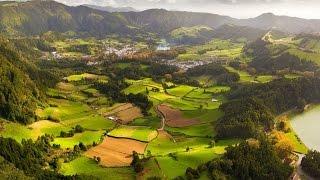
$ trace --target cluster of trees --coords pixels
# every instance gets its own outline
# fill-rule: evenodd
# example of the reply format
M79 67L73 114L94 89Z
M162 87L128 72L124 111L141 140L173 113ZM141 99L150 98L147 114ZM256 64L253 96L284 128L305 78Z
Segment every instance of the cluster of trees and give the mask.
M21 144L12 139L8 139L6 138L0 137L0 155L7 161L12 164L17 168L23 171L27 175L32 177L36 177L38 179L73 179L70 177L65 177L52 171L47 170L43 170L43 166L44 167L46 163L45 156L52 152L50 142L52 141L52 137L48 136L43 136L38 138L38 140L34 142L31 140L22 140Z
M231 146L226 149L227 152L224 154L222 158L215 159L199 166L195 169L189 168L186 171L186 175L188 179L199 179L201 172L208 172L211 179L254 179L273 179L284 180L288 179L293 171L293 168L288 164L283 163L274 150L272 145L268 141L262 138L258 142L256 139L255 143L250 143L249 141L245 141L235 146Z
M219 108L226 114L222 118L221 117L216 125L217 137L220 138L231 137L240 138L238 137L245 138L254 137L258 135L261 130L269 131L269 130L273 129L274 125L274 117L270 110L265 106L258 100L254 98L248 98L244 99L235 100L222 104Z
M302 59L296 56L284 51L288 49L288 47L280 45L275 45L263 40L259 39L249 44L244 48L244 52L249 56L253 57L253 61L249 65L254 68L259 72L275 73L282 70L287 69L290 71L299 71L303 72L306 71L310 71L315 72L319 67L313 62L306 59Z
M135 151L133 151L133 155L132 155L133 157L133 161L132 159L131 165L134 169L135 172L138 173L142 172L144 168L143 166L143 162L142 164L143 159L140 159L139 154Z
M311 176L317 179L320 178L320 152L314 151L309 151L306 155L302 160L301 165L302 169Z
M230 72L225 68L222 65L214 63L210 63L210 64L199 66L190 69L185 73L189 76L196 76L207 75L211 76L215 78L218 84L224 85L227 84L231 84L240 80L240 77L238 73L234 73Z
M84 128L82 126L78 125L76 125L75 128L74 128L71 130L67 132L63 131L60 132L60 137L72 137L75 135L73 134L80 133L84 132Z
M76 45L73 45L67 48L66 50L70 52L78 52L83 53L89 55L91 54L91 50L90 45L86 44L80 44Z
M36 83L28 76L28 72L26 68L29 66L25 60L21 58L21 54L15 49L13 47L11 43L5 39L0 37L0 102L0 116L9 120L15 121L23 123L27 123L31 122L34 117L34 111L37 105L37 101L42 99L42 95Z
M235 90L229 93L228 97L231 101L224 104L219 108L226 114L221 118L220 118L216 126L216 129L218 133L218 137L254 137L260 132L271 131L274 127L274 116L295 108L302 111L304 110L306 104L311 103L316 103L320 101L320 79L316 78L302 78L294 80L281 79L264 84L256 84L240 86ZM281 125L285 127L285 124Z
M111 80L107 83L99 82L95 82L94 87L102 93L106 95L111 98L114 102L129 102L135 105L140 108L143 114L147 115L149 110L152 106L153 105L146 95L140 93L138 94L133 94L131 93L127 95L122 92L122 90L126 88L129 85L122 79L120 80Z
M263 84L254 84L241 87L229 94L229 99L237 99L253 97L258 99L274 113L279 114L288 110L296 108L303 110L304 106L309 103L318 103L320 100L320 78L303 78L292 80L287 79L283 78L283 79L276 80L269 83Z

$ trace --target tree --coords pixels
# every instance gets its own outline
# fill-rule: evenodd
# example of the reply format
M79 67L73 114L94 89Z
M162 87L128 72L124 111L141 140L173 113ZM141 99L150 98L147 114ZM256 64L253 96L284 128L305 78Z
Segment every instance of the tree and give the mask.
M320 177L320 153L316 151L309 151L306 155L302 160L301 165L302 169L311 176L317 179L319 179Z
M75 133L80 133L84 132L84 128L80 125L76 125L74 129Z

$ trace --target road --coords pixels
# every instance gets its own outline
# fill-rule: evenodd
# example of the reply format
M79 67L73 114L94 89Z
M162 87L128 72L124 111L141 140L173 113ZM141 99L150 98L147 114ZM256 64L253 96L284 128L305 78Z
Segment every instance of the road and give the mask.
M306 155L302 154L297 154L299 158L297 162L296 163L296 173L297 173L295 177L293 177L293 180L315 180L315 179L309 176L302 170L301 166L301 162L303 158Z

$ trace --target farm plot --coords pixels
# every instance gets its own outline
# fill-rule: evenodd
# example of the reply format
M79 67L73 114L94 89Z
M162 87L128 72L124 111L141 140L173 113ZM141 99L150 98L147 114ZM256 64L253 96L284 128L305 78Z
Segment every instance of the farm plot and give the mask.
M81 142L86 145L91 145L94 143L92 142L99 143L102 136L105 131L86 131L84 132L79 134L75 134L73 137L63 138L55 138L52 144L56 144L60 145L61 148L72 148L76 145L77 145Z
M108 167L122 167L129 166L132 161L132 152L135 151L138 153L143 154L147 144L142 142L127 139L119 138L106 137L104 140L101 144L97 146L92 148L85 153L86 156L91 158L95 157L99 157L101 158L101 162L99 163L103 166Z
M212 99L197 99L185 97L183 98L179 98L169 99L163 102L171 107L178 109L187 111L190 110L196 110L201 109L201 106L204 109L217 109L220 105L222 103L222 99L218 98L215 98L219 101L212 101Z
M151 129L150 127L136 126L122 126L120 127L115 129L108 133L108 135L114 137L127 138L141 141L148 142L152 140L157 137L158 134L156 130Z
M4 137L5 138L12 138L19 142L23 141L21 140L24 139L31 139L35 140L37 138L35 134L33 134L32 130L27 128L27 127L17 123L7 122L5 122L1 120L0 125L1 129L0 130L0 136Z
M274 77L270 75L260 75L262 76L258 76L254 79L257 81L261 83L267 83L275 79L274 78Z
M240 82L245 83L254 83L256 82L254 77L249 74L248 72L234 69L234 68L227 66L226 69L230 72L238 73L240 77Z
M161 172L156 173L161 174L168 179L172 179L179 176L184 176L185 170L189 167L195 168L199 165L204 163L208 161L208 159L212 159L220 157L225 152L225 148L231 145L234 145L240 141L235 139L227 140L223 140L216 142L214 146L208 146L211 140L206 138L188 138L182 139L174 143L168 138L159 136L156 140L152 141L147 148L147 152L150 151L157 161L158 168ZM148 177L150 174L147 173L145 176Z
M171 127L185 127L195 125L200 123L200 121L196 119L188 119L183 117L183 113L180 110L174 109L168 106L164 105L159 105L157 108L162 114L165 118L166 124Z
M150 78L144 78L146 79L138 80L133 80L127 79L126 82L131 85L123 91L125 94L129 94L131 93L135 94L142 93L146 93L146 87L150 92L152 88L156 88L157 89L161 92L163 92L163 89L161 84L155 82Z
M182 97L186 95L194 89L196 88L194 87L185 85L182 85L175 87L167 90L168 94L172 95L173 96Z
M208 99L212 98L212 93L204 91L206 90L201 88L196 88L198 89L195 89L190 92L185 96L188 98L203 99Z
M93 74L85 73L84 74L74 75L69 76L65 78L63 78L69 82L74 82L84 80L100 80L105 82L109 79L105 76L101 76Z
M135 119L143 117L143 116L140 109L132 104L128 103L124 104L118 104L113 107L104 109L101 109L100 112L104 117L110 117L115 116L115 117L119 123L123 124L127 124L131 122Z
M147 117L139 118L134 120L130 125L135 126L145 126L155 129L159 128L161 124L161 119L157 116L149 116Z
M72 161L67 163L63 163L59 172L65 175L83 175L92 176L99 179L106 179L106 177L111 180L126 180L130 179L134 180L135 178L135 174L132 168L106 168L102 167L99 165L92 159L82 156Z
M183 111L182 110L183 116L184 117L190 119L195 119L199 120L202 124L192 125L192 126L176 128L172 127L168 127L164 128L169 132L174 133L181 133L188 136L201 137L212 137L215 135L214 124L223 114L219 109L206 110L202 109L203 110Z
M114 124L111 120L107 120L102 116L101 116L95 111L87 105L79 102L75 102L67 100L59 99L50 99L51 107L43 109L38 109L36 113L39 118L45 120L50 120L58 122L63 126L70 129L76 126L76 125L80 125L85 128L91 130L99 130L112 128Z

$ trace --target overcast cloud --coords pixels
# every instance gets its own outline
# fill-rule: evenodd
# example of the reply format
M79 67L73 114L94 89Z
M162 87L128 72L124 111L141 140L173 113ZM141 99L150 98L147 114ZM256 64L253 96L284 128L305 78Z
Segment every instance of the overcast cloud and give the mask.
M270 12L274 13L278 15L284 15L293 16L311 19L314 18L320 19L320 0L56 0L63 3L74 6L84 4L92 4L102 6L107 6L107 5L119 7L128 6L141 10L152 8L162 8L170 10L182 10L198 12L206 12L219 14L224 15L228 15L237 18L243 18L254 17L259 15L263 13Z

